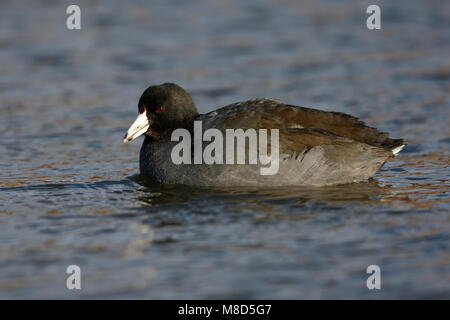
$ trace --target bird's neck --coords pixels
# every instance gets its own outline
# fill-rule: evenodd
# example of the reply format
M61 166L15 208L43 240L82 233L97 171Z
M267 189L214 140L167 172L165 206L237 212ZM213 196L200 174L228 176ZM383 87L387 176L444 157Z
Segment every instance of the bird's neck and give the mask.
M155 127L150 130L151 131L146 134L146 139L147 137L153 141L171 141L171 136L173 131L177 129L185 129L191 132L192 132L193 128L194 121L199 117L199 114L194 115L185 121L174 126L168 127Z

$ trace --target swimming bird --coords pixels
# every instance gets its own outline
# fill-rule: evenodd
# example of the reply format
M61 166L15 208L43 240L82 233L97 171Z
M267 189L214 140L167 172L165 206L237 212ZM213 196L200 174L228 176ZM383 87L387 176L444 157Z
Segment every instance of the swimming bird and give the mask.
M199 114L191 96L181 87L173 83L149 86L140 97L138 105L139 115L124 137L124 142L131 141L144 134L145 138L140 153L140 173L157 182L165 184L182 184L196 186L325 186L365 181L373 176L386 162L398 154L405 145L402 139L389 139L388 134L368 126L357 118L340 112L330 112L282 103L272 99L257 99L234 103L205 114ZM200 122L203 130L216 129L215 133L225 133L231 129L253 130L258 133L268 132L267 157L276 153L276 145L271 138L278 134L278 147L277 170L275 174L261 174L261 168L266 166L262 162L258 163L228 164L217 161L211 164L195 161L194 154L184 155L185 162L180 163L173 160L174 149L180 142L173 137L176 128L195 135L195 126ZM199 142L198 137L190 140L189 149L184 149L180 154L195 148L194 141ZM201 135L200 157L207 144L205 137ZM249 157L250 137L244 146L245 156ZM215 149L216 156L227 150L225 144L222 149ZM257 145L258 151L262 151L262 145Z

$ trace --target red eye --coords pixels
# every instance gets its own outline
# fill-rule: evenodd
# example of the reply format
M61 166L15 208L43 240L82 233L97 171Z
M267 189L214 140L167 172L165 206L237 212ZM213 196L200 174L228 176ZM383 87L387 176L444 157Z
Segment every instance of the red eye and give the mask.
M162 105L161 107L159 107L156 111L160 113L161 112L165 111L165 109Z

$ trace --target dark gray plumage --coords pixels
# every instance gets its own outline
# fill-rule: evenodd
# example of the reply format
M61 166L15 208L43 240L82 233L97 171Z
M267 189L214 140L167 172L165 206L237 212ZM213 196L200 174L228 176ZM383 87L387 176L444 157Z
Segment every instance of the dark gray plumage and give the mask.
M387 134L367 126L356 118L343 113L329 112L283 104L271 99L257 99L233 104L205 114L199 115L188 93L175 84L164 84L149 87L140 98L139 105L140 112L144 108L150 125L145 134L145 139L140 152L140 169L141 173L160 183L206 186L270 186L301 185L322 186L364 181L371 177L404 146L403 140L389 138ZM278 173L274 175L260 175L260 164L231 165L227 164L174 164L171 160L171 150L178 143L170 141L171 132L178 128L184 128L193 132L193 120L202 121L203 129L216 128L225 133L225 129L279 129L279 140L280 152Z

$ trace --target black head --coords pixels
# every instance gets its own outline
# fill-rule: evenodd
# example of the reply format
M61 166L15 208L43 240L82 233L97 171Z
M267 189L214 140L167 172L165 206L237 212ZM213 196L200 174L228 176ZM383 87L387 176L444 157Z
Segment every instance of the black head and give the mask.
M130 141L144 133L156 139L159 139L168 136L174 129L181 128L186 128L192 125L192 121L199 114L192 99L186 91L178 85L171 83L165 83L160 85L150 86L144 91L139 100L138 106L139 114L138 118L128 131L124 139L125 142ZM147 123L145 123L145 118L140 115L146 115Z

